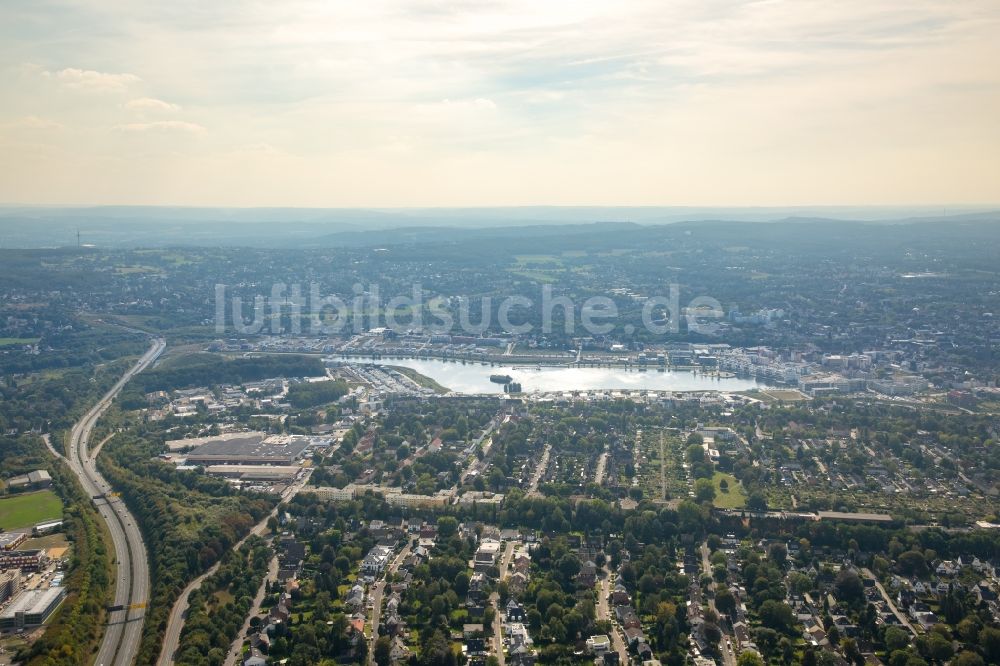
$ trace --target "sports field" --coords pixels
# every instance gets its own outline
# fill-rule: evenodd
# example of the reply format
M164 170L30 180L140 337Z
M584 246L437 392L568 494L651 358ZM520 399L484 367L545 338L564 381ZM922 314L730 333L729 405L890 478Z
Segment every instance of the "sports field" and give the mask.
M62 505L59 499L52 491L45 490L35 492L16 495L0 499L0 528L7 530L19 529L33 526L39 523L62 518Z

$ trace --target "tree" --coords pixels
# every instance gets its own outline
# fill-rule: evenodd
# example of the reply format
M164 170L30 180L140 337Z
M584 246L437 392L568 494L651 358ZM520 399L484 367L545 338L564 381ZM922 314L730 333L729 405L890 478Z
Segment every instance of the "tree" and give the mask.
M739 657L736 661L736 666L764 666L764 660L760 658L760 655L755 652L748 651L741 653Z
M816 658L817 666L836 666L839 662L838 657L832 651L826 650L820 650Z
M975 643L978 638L980 630L982 626L978 618L974 615L970 615L960 621L957 625L956 630L959 636L967 643Z
M716 496L716 491L713 482L709 479L701 478L696 480L695 485L695 497L698 502L713 502Z
M949 660L953 655L953 651L952 642L939 634L931 632L926 641L926 653L932 660L943 663Z
M391 662L391 657L392 643L388 636L380 636L375 643L373 656L375 663L379 666L390 666Z
M836 579L835 586L837 594L837 598L851 605L857 604L865 600L865 593L863 583L855 571L845 568L840 571Z
M992 627L986 627L979 633L979 643L984 651L986 659L990 663L1000 663L1000 630Z
M792 572L788 578L789 584L792 590L799 595L803 595L813 589L813 582L809 576L800 572Z
M501 470L495 467L490 474L489 485L494 491L498 491L505 487L507 482L507 479Z
M844 638L841 645L845 658L850 662L857 663L860 658L863 664L863 658L856 642L853 638Z
M982 657L977 653L969 651L960 652L951 663L952 666L984 666L985 663Z
M910 635L906 630L894 626L890 626L885 629L884 640L887 651L891 653L895 651L905 649L910 644Z
M443 516L438 519L437 524L439 534L443 539L447 539L456 533L458 525L457 519L451 516Z
M716 594L715 604L719 611L727 615L732 615L736 609L736 601L735 597L729 589L721 585Z
M901 572L906 575L922 577L926 575L928 570L925 557L921 552L915 550L911 550L901 554L897 560L897 564Z
M483 625L486 632L492 631L493 626L496 616L496 611L492 605L485 607L483 615Z
M779 642L779 646L782 658L785 664L792 664L795 654L795 647L792 641L787 637L782 637Z
M759 491L754 491L749 496L746 503L747 508L753 511L766 511L768 507L767 501L765 495Z
M758 611L760 617L763 625L776 631L783 633L788 633L794 628L795 622L795 617L791 607L784 603L773 599L768 599L763 602Z
M705 622L702 626L702 629L705 640L711 644L716 645L721 641L722 633L717 624L709 622Z

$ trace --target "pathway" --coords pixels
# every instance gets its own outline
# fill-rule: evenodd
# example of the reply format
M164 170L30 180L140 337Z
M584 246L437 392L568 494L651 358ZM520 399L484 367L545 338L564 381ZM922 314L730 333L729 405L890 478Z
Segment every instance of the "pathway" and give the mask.
M267 574L262 581L249 612L240 631L230 647L224 666L234 666L242 652L243 643L250 627L251 620L260 614L260 609L265 597L268 583L277 580L278 570L278 556L272 556L269 565Z

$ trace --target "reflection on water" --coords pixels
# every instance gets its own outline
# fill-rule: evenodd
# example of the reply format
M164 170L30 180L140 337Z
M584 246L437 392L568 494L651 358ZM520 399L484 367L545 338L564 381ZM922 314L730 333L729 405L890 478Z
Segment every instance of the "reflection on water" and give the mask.
M436 359L384 357L379 359L359 356L342 359L354 363L371 363L409 367L454 391L464 393L502 393L502 386L489 381L490 374L506 374L521 384L525 393L607 389L613 390L724 391L739 391L767 385L754 379L695 373L687 371L660 371L654 366L643 371L621 367L592 367L497 365Z

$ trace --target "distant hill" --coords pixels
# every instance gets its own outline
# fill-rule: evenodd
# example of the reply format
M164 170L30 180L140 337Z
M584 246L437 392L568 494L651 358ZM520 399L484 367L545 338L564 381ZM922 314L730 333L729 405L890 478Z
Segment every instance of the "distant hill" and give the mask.
M148 207L126 206L70 207L0 206L0 248L75 247L79 230L81 242L101 247L229 246L292 248L438 243L495 238L591 235L605 233L634 233L638 227L684 224L699 226L720 223L787 223L813 226L864 222L868 224L979 223L1000 221L1000 212L977 209L953 209L946 215L939 208L901 207L700 208L694 207L540 207L372 209Z

